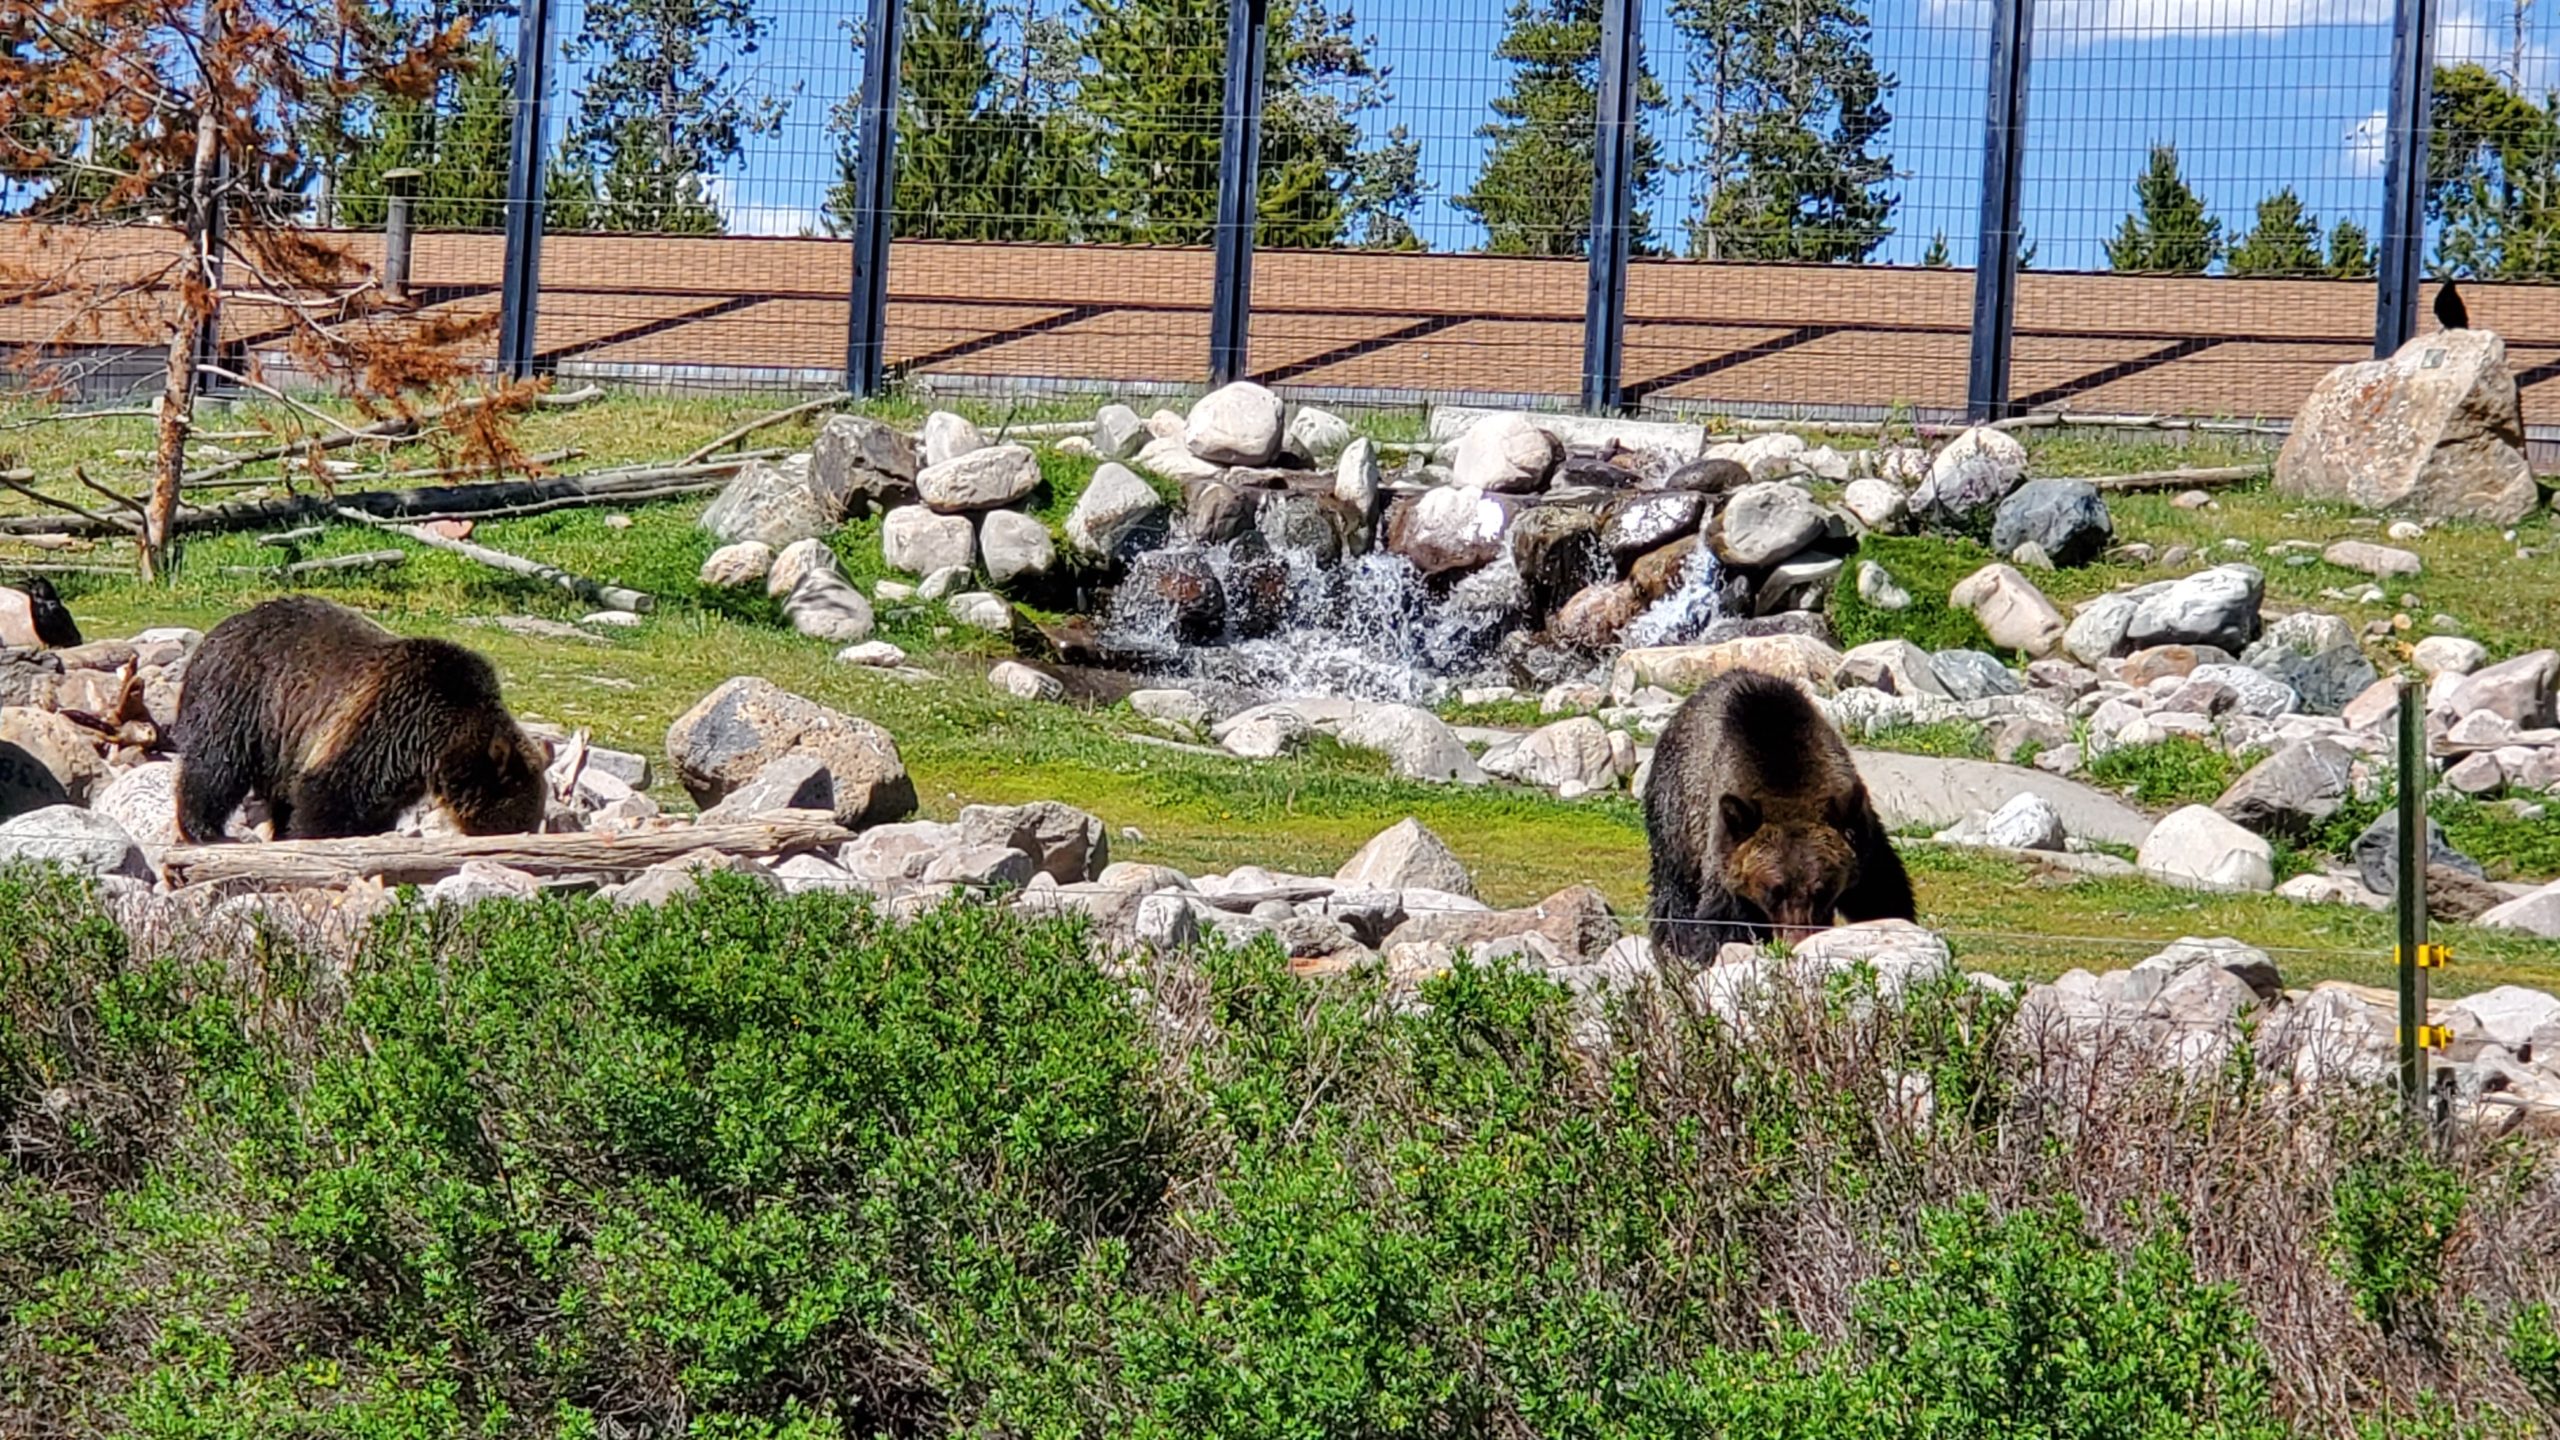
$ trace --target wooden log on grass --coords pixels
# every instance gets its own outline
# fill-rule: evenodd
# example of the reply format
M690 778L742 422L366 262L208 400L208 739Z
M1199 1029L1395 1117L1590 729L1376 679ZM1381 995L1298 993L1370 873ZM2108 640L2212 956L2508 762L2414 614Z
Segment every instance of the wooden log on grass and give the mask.
M654 608L654 598L644 592L598 582L555 567L476 544L443 536L422 526L386 521L343 507L336 512L342 518L386 531L430 548L451 553L500 571L548 581L590 602L609 608L645 613Z
M456 873L468 862L485 861L544 877L587 874L628 875L704 850L742 858L776 856L842 844L855 836L821 811L775 812L749 822L618 833L578 833L422 838L400 836L176 846L165 852L162 865L174 885L238 883L267 888L319 887L377 877L387 884L426 884Z
M2241 484L2266 476L2271 468L2265 464L2215 467L2199 467L2092 477L2086 477L2086 483L2103 492L2129 492L2167 490L2209 489Z

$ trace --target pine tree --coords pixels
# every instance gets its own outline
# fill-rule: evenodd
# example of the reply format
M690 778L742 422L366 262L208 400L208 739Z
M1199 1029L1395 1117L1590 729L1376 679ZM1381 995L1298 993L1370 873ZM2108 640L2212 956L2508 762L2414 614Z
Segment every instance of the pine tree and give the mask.
M2207 217L2203 200L2181 178L2174 145L2154 144L2143 175L2136 181L2138 211L2125 217L2115 238L2104 244L2110 268L2126 273L2205 274L2223 253L2221 221Z
M1576 257L1587 252L1596 164L1595 127L1601 44L1600 0L1512 0L1509 30L1495 53L1513 67L1508 90L1491 101L1496 117L1476 132L1491 143L1473 189L1451 201L1485 225L1490 253ZM1640 118L1667 105L1661 88L1639 55L1637 82L1638 124L1631 180L1638 201L1653 195L1660 178L1659 144ZM1640 202L1630 213L1632 248L1640 252L1654 250L1650 213Z
M1090 65L1077 91L1092 128L1088 154L1094 228L1099 235L1143 243L1204 244L1214 237L1224 92L1226 5L1223 0L1080 0L1086 20L1082 43ZM1402 219L1419 200L1418 145L1398 131L1381 147L1363 149L1360 118L1391 99L1386 73L1373 63L1374 41L1357 33L1351 12L1327 12L1320 0L1275 0L1269 18L1258 173L1257 242L1274 246L1333 246Z
M2351 220L2340 218L2329 236L2325 274L2338 279L2361 279L2373 277L2378 262L2375 250L2364 229Z
M620 4L583 6L580 29L563 44L562 56L572 67L586 67L558 164L589 179L595 198L587 224L595 230L716 234L721 224L705 193L705 180L741 154L748 139L778 131L789 96L772 92L754 77L751 64L769 23L756 0L627 0ZM558 228L564 216L547 217Z
M1951 259L1948 245L1943 231L1935 232L1920 262L1925 268L1951 268Z
M380 228L387 213L387 188L381 177L392 169L413 168L424 172L416 185L411 222L420 229L491 230L503 227L512 134L513 72L511 58L492 41L483 38L466 51L457 86L449 98L406 99L392 94L376 98L358 110L347 135L347 151L328 212L329 223L354 228Z
M1875 65L1871 24L1857 0L1673 0L1673 21L1691 41L1691 107L1703 156L1694 166L1704 179L1700 210L1689 222L1691 254L1710 259L1857 261L1870 257L1891 233L1888 221L1899 199L1886 192L1893 175L1891 157L1877 148L1891 119L1883 100L1896 83Z
M2437 265L2448 272L2505 280L2541 280L2560 277L2560 97L2548 95L2537 105L2476 63L2436 69L2431 102L2427 214L2437 225Z
M2288 185L2259 202L2254 226L2229 250L2226 271L2233 276L2302 277L2321 275L2326 267L2317 217L2306 213L2297 194Z

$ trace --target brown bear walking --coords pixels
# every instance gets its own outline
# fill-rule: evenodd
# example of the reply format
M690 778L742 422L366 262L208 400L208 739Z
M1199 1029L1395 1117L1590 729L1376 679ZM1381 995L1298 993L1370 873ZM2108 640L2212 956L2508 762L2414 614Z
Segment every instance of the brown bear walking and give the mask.
M1836 914L1852 921L1917 917L1913 891L1845 744L1828 719L1795 684L1757 672L1735 671L1716 677L1681 704L1658 743L1644 802L1652 864L1649 928L1658 951L1694 961L1708 961L1728 941L1755 943L1828 927Z
M431 794L467 835L538 830L547 808L543 753L504 708L495 671L483 657L447 641L399 637L350 610L315 598L296 597L266 602L216 624L188 662L175 729L181 761L177 784L178 825L183 837L198 844L219 840L232 811L253 792L267 801L277 839L329 838L384 833L406 807Z

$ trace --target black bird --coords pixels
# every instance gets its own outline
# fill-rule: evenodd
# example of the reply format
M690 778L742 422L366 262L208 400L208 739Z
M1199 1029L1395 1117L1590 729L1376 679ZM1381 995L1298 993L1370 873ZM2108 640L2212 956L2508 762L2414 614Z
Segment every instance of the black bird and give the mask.
M2456 285L2448 279L2440 288L2433 304L2433 311L2441 326L2448 330L2468 328L2467 308L2458 293Z
M29 578L21 588L30 603L31 620L38 638L45 647L55 649L77 646L84 642L72 615L48 581L39 575Z

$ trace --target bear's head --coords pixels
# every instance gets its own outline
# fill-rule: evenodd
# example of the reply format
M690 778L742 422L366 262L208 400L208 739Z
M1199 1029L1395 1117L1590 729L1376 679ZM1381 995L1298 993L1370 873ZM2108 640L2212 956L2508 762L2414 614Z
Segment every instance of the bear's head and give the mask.
M1856 877L1859 828L1867 822L1863 789L1854 789L1806 807L1767 807L1739 794L1727 793L1718 802L1717 870L1727 891L1758 909L1786 942L1831 925L1841 897Z
M438 761L433 788L436 797L461 832L469 836L540 832L547 813L549 788L542 748L510 722L491 724L478 737L459 738Z

